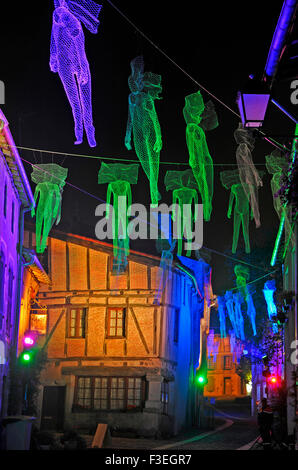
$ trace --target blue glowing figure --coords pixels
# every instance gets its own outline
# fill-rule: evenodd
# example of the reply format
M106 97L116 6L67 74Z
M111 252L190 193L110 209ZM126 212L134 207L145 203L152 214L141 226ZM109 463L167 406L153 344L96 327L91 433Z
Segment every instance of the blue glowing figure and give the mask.
M267 306L267 310L269 318L272 322L274 316L275 318L277 314L277 308L274 299L274 292L276 291L275 280L269 280L265 282L263 292ZM278 331L277 324L273 322L273 332L275 333Z
M218 313L220 324L220 333L222 338L225 337L226 337L226 327L225 308L225 302L223 297L219 296L217 298L218 309Z
M215 340L214 330L210 329L207 338L207 354L209 359L213 357L213 361L216 362L217 356L219 349L220 342Z
M253 331L253 335L255 336L257 332L256 331L256 321L255 323L256 315L256 311L254 306L253 299L251 294L248 289L248 293L246 298L247 308L247 315L249 316L251 323L251 324Z
M237 332L236 336L242 340L243 341L245 340L244 327L244 322L241 307L242 301L241 294L237 292L238 293L233 294L234 303L235 309L235 320L237 327Z
M234 300L232 291L226 291L224 298L225 298L226 307L228 314L232 327L235 332L236 336L238 336L238 326L236 321L236 317L234 305Z
M90 0L54 0L55 9L53 15L53 22L51 35L50 58L50 68L52 72L58 73L61 80L72 109L75 127L76 144L81 144L83 140L83 131L85 130L90 147L95 147L97 144L95 138L95 129L93 123L91 93L91 78L89 65L85 51L85 42L84 33L81 25L81 21L91 33L97 33L99 23L98 16L102 6Z
M154 305L160 305L161 296L166 286L166 284L171 278L171 271L173 260L173 251L177 241L173 241L170 245L169 242L167 249L162 250L162 254L158 274L158 289L155 296L154 301Z

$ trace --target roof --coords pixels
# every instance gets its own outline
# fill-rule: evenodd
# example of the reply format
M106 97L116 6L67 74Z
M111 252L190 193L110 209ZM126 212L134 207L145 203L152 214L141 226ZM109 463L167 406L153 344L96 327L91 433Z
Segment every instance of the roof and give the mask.
M109 254L113 254L113 245L102 241L79 235L63 232L56 229L52 230L49 238L55 238L67 242L80 245L92 249L99 249ZM160 265L161 258L153 255L133 250L130 249L128 258L132 261L158 266ZM196 273L186 265L183 266L174 260L173 263L173 267L187 275L192 281L196 291L200 298L203 299L204 292L199 289ZM35 226L29 222L26 222L26 227L30 230ZM184 259L190 260L189 258L179 257L180 262L184 264ZM200 265L201 261L191 260L195 266L195 264ZM210 268L208 264L204 262L204 266L208 266ZM143 261L139 259L143 257Z
M40 263L36 254L33 250L30 250L24 247L23 248L23 255L25 259L25 266L27 266L33 274L34 276L40 284L45 284L50 285L51 281L49 277L44 269Z
M35 205L34 199L30 185L21 160L10 131L9 128L8 122L2 110L0 108L0 153L6 161L12 176L12 178L22 204L26 208L30 208Z

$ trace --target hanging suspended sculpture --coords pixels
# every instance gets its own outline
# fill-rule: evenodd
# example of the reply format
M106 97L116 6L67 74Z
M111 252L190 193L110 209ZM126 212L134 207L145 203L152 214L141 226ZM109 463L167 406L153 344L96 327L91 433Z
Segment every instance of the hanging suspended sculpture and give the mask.
M250 253L249 228L250 209L249 200L246 193L243 188L243 184L241 183L238 170L228 170L220 173L221 182L224 187L231 190L229 201L229 206L227 216L230 219L234 205L234 223L233 234L232 253L236 253L238 244L240 227L242 227L242 231L245 244L245 249L246 253ZM251 218L254 216L251 210ZM235 199L235 205L233 204Z
M243 347L240 342L236 338L235 332L232 330L229 331L230 343L230 348L231 352L233 355L233 362L237 362L239 363L242 353Z
M290 219L289 220L288 208L284 206L278 193L281 187L283 175L287 171L289 164L284 154L280 150L275 149L271 154L266 156L266 168L269 174L273 175L271 181L271 188L273 199L273 204L276 212L280 220L283 216L285 220L285 232L286 240L290 239L292 247L294 246L295 240L294 234L292 233Z
M91 0L54 0L55 9L53 15L53 22L51 35L50 58L50 67L51 71L58 74L61 80L68 99L72 109L75 127L75 135L76 139L75 144L81 144L83 140L84 127L90 148L97 145L95 138L95 129L93 124L91 92L91 78L89 65L85 51L85 39L83 29L81 23L93 34L97 34L99 22L98 17L102 6Z
M155 295L154 301L154 305L160 305L161 299L162 294L166 287L167 283L171 280L172 266L174 257L173 253L176 243L176 239L175 241L169 240L158 240L158 251L161 252L161 258L157 278L157 282L158 288Z
M103 162L98 174L98 184L104 184L108 183L106 207L106 216L107 220L112 215L113 236L113 252L117 263L124 263L129 252L128 216L128 210L132 203L131 184L136 184L138 179L138 174L139 164L132 164L128 165L119 163L115 164L107 164ZM113 199L113 214L110 214L110 204Z
M56 164L40 164L34 166L31 176L32 181L37 185L35 189L34 198L37 208L35 212L34 207L31 212L32 217L36 216L36 253L43 253L47 245L47 239L50 231L54 223L59 224L61 217L62 194L68 172L68 169L62 167Z
M253 332L254 337L257 333L256 328L256 312L252 296L250 292L248 287L248 293L246 298L247 308L247 315L248 315L250 319Z
M184 171L167 171L164 181L167 191L172 190L173 192L173 206L177 205L178 211L176 211L174 206L172 217L177 234L178 242L177 254L180 256L182 252L183 234L185 235L185 239L190 243L192 239L192 222L197 220L198 214L197 210L193 215L191 208L193 204L198 204L198 197L196 189L197 186L191 170L189 169ZM186 256L190 256L192 250L188 249L186 255Z
M151 204L158 204L160 197L158 190L158 183L160 152L162 148L162 141L161 130L154 102L160 99L160 94L162 90L161 83L161 76L150 72L144 72L144 66L143 59L140 55L131 61L131 68L132 72L128 80L129 87L131 92L129 96L129 109L127 126L125 140L125 145L129 151L132 149L131 140L132 134L135 150L144 171L149 181L150 186Z
M212 329L210 329L207 338L207 351L208 359L212 358L214 363L216 363L218 353L219 349L220 342L215 340L214 330Z
M253 215L255 221L256 227L260 227L260 218L258 202L258 188L263 185L261 178L254 165L251 152L254 148L254 139L251 132L248 130L243 128L242 123L239 123L238 129L235 130L234 137L238 145L236 152L236 157L241 183L244 191L251 204Z
M245 340L244 327L244 321L241 308L242 306L242 300L241 296L238 292L233 294L234 305L235 311L235 322L237 326L237 334L235 330L235 332L237 337L241 339L243 341Z
M229 319L231 323L233 329L237 337L241 336L240 335L239 330L237 323L237 320L235 311L234 300L232 291L226 291L225 295L224 296L225 301Z
M274 321L273 320L273 318L277 316L277 308L274 299L274 294L276 290L275 280L269 280L265 282L263 292L267 307L268 316L270 321ZM277 323L273 322L273 331L275 334L278 330Z
M248 294L248 293L246 285L249 279L249 269L247 266L241 265L240 264L235 266L234 271L236 275L236 285L243 298L245 301Z
M226 337L226 327L225 308L225 302L224 297L220 296L217 296L218 311L218 315L220 324L220 332L221 338Z
M213 104L210 100L205 107L200 91L185 97L185 105L183 111L184 118L187 124L186 131L186 140L189 153L189 164L192 169L203 204L203 208L204 220L209 221L212 210L213 186L213 161L209 152L206 140L205 131L215 129L218 125L217 115Z

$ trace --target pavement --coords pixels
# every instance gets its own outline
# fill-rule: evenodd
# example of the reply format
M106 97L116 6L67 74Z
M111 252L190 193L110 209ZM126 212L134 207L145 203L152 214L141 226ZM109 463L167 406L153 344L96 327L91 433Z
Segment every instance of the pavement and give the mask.
M257 438L259 433L255 418L250 416L250 409L248 405L239 404L231 402L223 402L217 404L214 409L215 415L215 429L203 430L196 427L189 430L169 439L129 438L115 437L111 437L105 448L110 449L117 449L164 450L168 449L175 450L248 450ZM91 447L93 436L83 436L86 440L88 447Z

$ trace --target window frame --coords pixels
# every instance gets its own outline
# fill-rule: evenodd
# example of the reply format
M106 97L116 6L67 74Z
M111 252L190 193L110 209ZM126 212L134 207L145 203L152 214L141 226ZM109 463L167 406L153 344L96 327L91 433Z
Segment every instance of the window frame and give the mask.
M165 379L161 383L161 395L160 399L162 404L162 414L168 415L169 396L169 381Z
M209 357L211 358L207 358L207 369L210 370L215 370L216 366L216 361L214 361L214 357L212 356ZM209 366L212 365L212 367Z
M13 297L14 279L14 275L13 270L10 265L8 272L8 293L7 298L6 319L6 326L5 324L6 332L7 336L10 337L11 330L12 324L12 314L13 308L12 310Z
M121 339L126 338L126 308L122 307L109 307L107 308L106 317L106 338L109 339ZM118 325L118 319L117 315L120 310L122 314L122 320L119 321L119 323L122 322L122 333L121 335L117 335ZM111 327L111 316L112 311L116 311L116 319L115 317L116 322L115 326L116 327ZM115 335L109 334L111 333L110 328L115 328Z
M233 369L233 365L232 356L230 355L224 355L223 358L223 369L226 370L231 370ZM228 368L226 362L226 361L228 360L229 366Z
M86 322L88 310L88 308L84 307L74 306L70 306L68 312L68 317L67 334L67 338L72 339L85 339L86 337ZM73 328L71 324L71 317L72 311L80 312L81 310L83 313L83 318L82 335L78 335L78 331L80 330L80 318L76 313L75 324L75 335L71 335L71 329Z
M7 193L8 191L7 182L5 182L4 189L4 194L3 209L3 213L5 220L7 216Z
M118 412L141 411L144 407L145 399L146 383L144 377L128 376L130 377L122 376L113 377L105 376L76 376L75 387L72 411L75 412L81 411L82 412ZM79 379L90 379L90 406L86 407L80 404L78 395L79 391ZM123 394L123 398L118 396L118 392L116 398L112 398L112 381L116 379L118 384L120 379L124 381ZM95 387L96 379L100 379L101 380L106 379L107 383L106 392L106 398L99 398L95 397L95 389L106 389L103 387ZM140 405L138 406L129 405L129 390L140 390ZM107 404L106 408L98 408L94 406L96 400L106 400ZM122 400L124 407L111 407L112 400ZM129 380L133 380L135 386L136 380L140 380L140 388L134 387L129 387ZM123 390L119 386L115 388L116 391ZM134 400L135 398L135 392L134 394Z
M174 319L174 327L173 336L173 340L175 344L178 344L179 340L179 336L180 318L180 310L179 308L175 308Z
M11 232L14 233L15 217L15 205L14 201L12 201L11 212Z
M4 253L1 249L0 252L0 331L2 330L4 317L5 317L4 312L5 308L4 297L5 279L6 275L6 270L5 257Z

